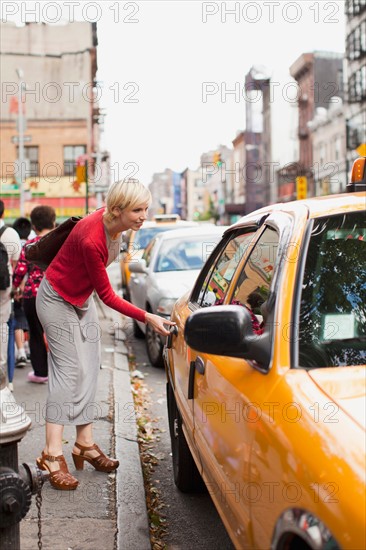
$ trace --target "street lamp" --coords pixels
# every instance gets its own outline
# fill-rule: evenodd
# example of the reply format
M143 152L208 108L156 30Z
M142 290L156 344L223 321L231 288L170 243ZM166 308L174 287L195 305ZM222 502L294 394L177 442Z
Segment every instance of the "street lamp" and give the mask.
M18 164L19 176L18 180L19 184L20 202L20 216L24 216L25 207L24 206L24 182L25 154L24 143L25 121L25 116L23 115L22 102L23 94L23 90L25 87L24 77L24 73L21 68L17 68L16 70L19 81L18 98Z

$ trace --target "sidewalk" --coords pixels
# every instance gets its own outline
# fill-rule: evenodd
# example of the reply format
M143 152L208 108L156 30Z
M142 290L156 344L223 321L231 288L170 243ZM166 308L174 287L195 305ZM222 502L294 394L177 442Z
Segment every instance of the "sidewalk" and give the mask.
M110 474L96 472L92 466L85 463L83 471L75 471L71 455L75 434L75 428L66 425L64 435L64 454L71 473L81 482L76 491L55 491L47 481L42 488L42 518L41 525L43 550L150 550L150 542L144 488L137 439L137 435L126 348L123 341L125 336L121 329L123 318L100 303L98 308L101 331L102 353L102 366L99 375L95 407L98 420L94 426L95 440L104 451L120 460L120 465L116 473ZM18 447L19 463L27 462L33 464L43 447L45 431L44 408L47 392L47 386L26 382L27 373L31 370L29 365L22 369L16 369L14 380L14 397L18 405L22 406L32 421L32 425ZM38 541L38 512L33 495L31 508L20 524L21 550L36 550Z

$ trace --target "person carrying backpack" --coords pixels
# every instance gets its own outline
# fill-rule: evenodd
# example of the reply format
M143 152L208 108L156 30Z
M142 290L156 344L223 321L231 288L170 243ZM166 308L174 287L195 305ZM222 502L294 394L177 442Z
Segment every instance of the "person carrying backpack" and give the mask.
M0 365L6 367L7 363L8 322L11 312L11 281L12 273L20 256L21 248L21 242L18 234L12 227L6 227L3 219L5 207L4 202L0 199ZM10 388L13 388L10 381Z

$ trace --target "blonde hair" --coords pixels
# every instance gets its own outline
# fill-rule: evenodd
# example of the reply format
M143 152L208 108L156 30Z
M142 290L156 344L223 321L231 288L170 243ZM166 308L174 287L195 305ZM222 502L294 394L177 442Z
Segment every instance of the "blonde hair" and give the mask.
M150 205L152 200L151 194L150 190L137 180L122 180L112 184L107 193L106 200L106 210L105 215L112 221L115 217L113 210L118 207L121 210L127 209L131 210L135 208L137 205L144 204Z

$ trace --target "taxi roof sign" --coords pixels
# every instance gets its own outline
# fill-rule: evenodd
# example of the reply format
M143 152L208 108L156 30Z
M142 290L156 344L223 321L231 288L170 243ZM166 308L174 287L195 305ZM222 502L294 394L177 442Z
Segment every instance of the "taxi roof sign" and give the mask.
M351 174L351 181L346 187L347 192L362 191L366 191L366 157L360 157L354 161Z

